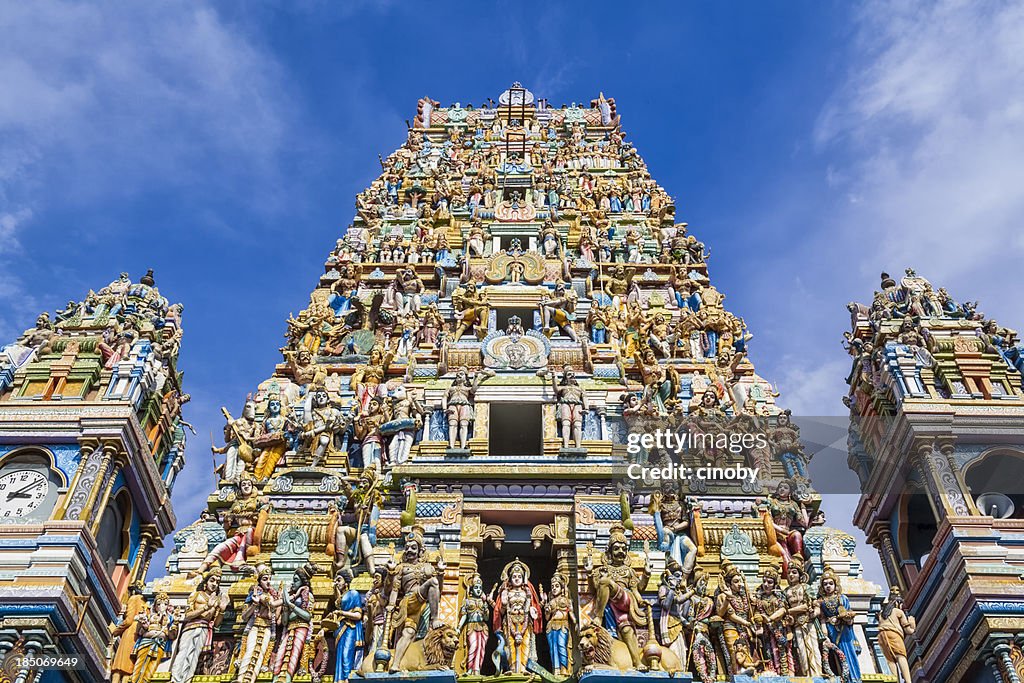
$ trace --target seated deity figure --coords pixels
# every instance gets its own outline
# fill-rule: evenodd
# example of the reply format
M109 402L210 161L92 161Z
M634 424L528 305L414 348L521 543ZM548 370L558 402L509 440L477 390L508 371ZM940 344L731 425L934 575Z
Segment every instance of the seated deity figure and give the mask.
M496 585L497 596L494 601L493 627L499 641L498 649L502 663L502 672L514 674L527 674L527 662L536 659L536 636L542 629L542 608L537 591L529 580L530 570L525 564L517 558L505 566L501 574L501 583Z
M548 298L545 293L540 300L539 305L542 321L542 325L547 336L551 336L555 327L573 341L577 341L577 336L571 325L574 321L577 301L577 296L574 290L567 287L564 282L559 281L555 286L553 298Z
M487 640L490 633L488 625L491 619L491 607L490 599L484 593L483 582L478 574L473 574L466 580L466 595L460 613L460 619L457 629L464 637L466 645L466 674L480 676L483 664Z
M621 524L612 527L604 557L604 563L594 568L591 578L595 594L591 616L592 621L599 624L603 623L615 630L628 649L635 668L640 668L642 664L641 651L636 631L648 626L652 617L650 604L645 601L640 591L640 579L629 563L629 543Z
M246 469L246 465L253 463L253 440L257 434L256 409L256 404L251 395L247 398L241 418L233 419L225 408L221 409L227 421L224 430L225 447L211 449L214 453L225 454L225 462L223 468L223 479L231 483L235 483Z
M782 558L784 573L788 573L789 563L794 556L804 556L803 534L812 524L804 502L794 496L794 485L791 480L785 479L779 482L774 493L768 496L768 511L771 521L771 529L776 542L771 551Z
M476 282L471 280L464 287L457 290L452 296L452 302L455 309L455 318L457 325L454 335L454 341L458 341L469 328L473 328L478 338L482 339L486 334L489 322L490 306L488 302L486 293L480 290Z
M310 413L301 434L301 450L310 453L312 467L318 467L333 447L335 435L344 431L348 425L348 421L343 412L333 406L326 388L320 386L313 388L310 406Z
M396 290L401 299L398 309L399 314L418 314L421 307L421 301L425 286L413 268L406 268L399 271L395 281Z
M349 568L364 562L369 573L374 574L377 570L373 553L373 548L376 542L376 531L383 499L380 476L375 468L369 467L361 471L358 482L349 502L343 497L339 498L337 506L332 514L336 520L333 547L336 571L345 568ZM355 514L355 525L341 524L341 516L348 502L352 503Z
M466 367L461 367L456 372L455 377L443 398L442 409L446 415L448 423L448 434L449 448L454 449L457 441L460 449L465 449L469 438L470 427L475 418L473 398L480 385L486 378L494 376L494 372L489 369L483 369L471 376Z
M225 563L234 569L239 569L245 564L247 555L258 553L258 546L254 546L254 534L260 511L269 501L257 494L253 477L246 473L239 479L237 495L224 517L225 527L227 531L227 538L212 549L196 570L190 576L202 575L215 566L219 562Z
M395 673L401 670L403 657L416 637L423 619L428 621L431 629L441 628L445 623L439 618L438 608L440 592L439 574L443 577L443 563L432 564L425 559L425 545L422 531L415 527L406 537L401 562L390 571L386 588L388 596L388 611L394 611L393 623L399 634L389 672Z
M582 443L582 432L584 416L589 409L586 393L577 381L575 371L569 364L563 366L562 378L559 382L553 370L546 371L547 376L550 378L552 389L556 398L558 411L558 418L562 428L562 448L569 448L570 440L576 448L580 448ZM545 374L543 369L537 374Z

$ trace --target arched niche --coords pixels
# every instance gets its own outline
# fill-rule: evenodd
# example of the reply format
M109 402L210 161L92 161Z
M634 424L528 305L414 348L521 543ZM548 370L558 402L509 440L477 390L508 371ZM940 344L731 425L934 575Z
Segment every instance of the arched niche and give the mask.
M968 465L964 471L963 476L972 500L976 502L980 495L988 493L1000 493L1010 498L1014 505L1014 511L1010 517L1016 519L1024 519L1024 450L1001 447L988 450ZM982 514L991 514L992 510L978 510Z

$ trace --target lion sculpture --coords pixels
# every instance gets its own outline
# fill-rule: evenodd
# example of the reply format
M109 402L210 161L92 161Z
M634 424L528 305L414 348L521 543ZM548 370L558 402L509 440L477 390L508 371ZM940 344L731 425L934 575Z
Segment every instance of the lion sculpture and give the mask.
M599 625L591 623L580 631L580 648L584 665L588 669L603 669L623 671L636 670L629 650L625 643L613 638L608 630ZM677 655L669 649L650 641L644 646L643 659L643 668L650 670L660 670L672 674L682 671L681 663Z
M429 631L425 637L410 644L398 666L398 670L402 672L411 672L433 670L450 670L459 644L458 632L451 626L446 624ZM358 672L363 674L373 672L374 657L372 653L367 653ZM394 657L394 648L388 650Z

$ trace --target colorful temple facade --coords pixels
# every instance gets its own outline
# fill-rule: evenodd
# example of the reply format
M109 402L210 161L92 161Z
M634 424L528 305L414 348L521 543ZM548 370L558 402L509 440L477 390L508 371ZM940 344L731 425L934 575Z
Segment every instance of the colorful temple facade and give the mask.
M1021 388L1024 357L1016 331L1004 328L977 310L977 302L958 302L909 268L899 281L885 273L870 305L850 303L851 330L847 335L848 349L854 358L846 401L850 409L849 464L859 475L863 494L854 520L880 552L887 578L902 594L906 612L916 618L917 630L907 641L906 656L917 680L973 683L982 681L1019 682L1024 676L1021 634L1024 629L1024 585L1021 581L1024 540L1024 393Z
M189 397L181 392L181 376L176 366L181 336L181 304L171 304L156 288L151 271L135 282L123 272L118 280L51 315L44 312L18 340L0 348L0 659L0 679L25 683L62 680L109 681L110 625L121 623L125 605L140 607L143 582L152 556L177 525L168 499L176 473L183 467L185 436L179 410ZM43 670L19 665L23 656L59 656L78 655L75 671Z
M109 680L133 682L415 680L636 680L895 681L883 649L881 588L863 578L851 536L825 526L827 503L811 484L799 431L746 354L751 335L709 279L707 249L676 216L676 204L656 182L621 128L614 100L600 96L588 105L553 108L516 83L485 107L447 106L423 97L404 146L382 161L382 175L356 198L356 216L333 250L304 310L289 319L282 363L225 417L218 487L200 518L176 532L166 574L127 596L110 649ZM25 411L57 404L28 397L48 394L43 377L80 367L66 346L50 346L14 371L2 401ZM151 444L147 462L167 490L180 463ZM109 448L91 499L107 500L117 458ZM182 396L164 391L158 404L180 407ZM687 478L650 481L671 466ZM176 445L181 423L171 421L166 434ZM145 571L144 560L110 594ZM105 680L88 672L70 680ZM128 392L128 380L105 384ZM123 356L135 360L138 341Z

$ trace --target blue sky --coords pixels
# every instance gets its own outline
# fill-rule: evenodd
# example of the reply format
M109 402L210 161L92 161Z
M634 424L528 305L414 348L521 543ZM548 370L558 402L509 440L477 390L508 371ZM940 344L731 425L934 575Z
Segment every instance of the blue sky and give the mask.
M199 429L174 497L180 525L194 519L212 485L207 440L221 428L220 404L237 413L242 400L278 361L285 316L304 307L328 251L351 218L354 196L379 172L376 158L400 145L419 96L478 104L518 80L553 104L588 101L600 91L616 99L625 129L658 180L678 201L679 216L712 249L711 277L755 333L752 357L797 415L839 415L848 361L839 343L849 300L869 301L881 270L899 273L908 265L1011 327L1024 321L1017 299L1024 201L1024 5L997 3L804 2L778 3L557 4L433 3L423 12L402 3L141 3L90 5L50 2L0 5L0 339L14 338L43 309L53 309L128 270L136 276L153 267L162 292L186 305L181 363L193 400L185 415ZM854 498L829 499L830 524L847 529ZM872 549L860 551L871 577L881 580Z

